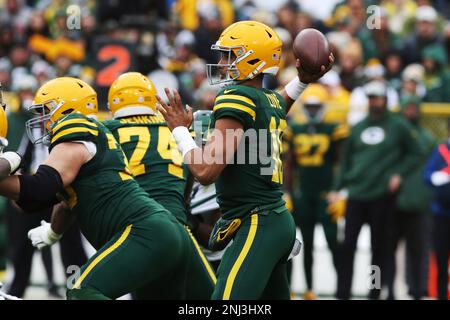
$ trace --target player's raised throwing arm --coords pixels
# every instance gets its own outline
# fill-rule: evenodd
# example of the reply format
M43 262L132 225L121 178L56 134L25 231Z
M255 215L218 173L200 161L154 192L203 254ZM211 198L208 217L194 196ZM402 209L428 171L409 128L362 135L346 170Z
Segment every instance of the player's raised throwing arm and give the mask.
M300 60L296 58L296 67L298 71L298 76L289 82L283 89L277 92L285 99L287 106L286 113L288 113L291 107L301 94L308 85L308 84L316 81L322 77L326 73L331 69L334 63L334 55L331 53L329 56L329 62L328 66L321 65L321 71L317 74L313 74L309 73L303 69Z

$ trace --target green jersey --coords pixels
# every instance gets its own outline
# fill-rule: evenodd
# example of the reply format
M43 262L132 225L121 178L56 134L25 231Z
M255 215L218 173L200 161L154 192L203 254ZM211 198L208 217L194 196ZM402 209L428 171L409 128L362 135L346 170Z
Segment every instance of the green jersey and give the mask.
M399 115L387 111L376 119L370 115L352 127L350 135L345 144L340 162L340 169L334 183L334 189L339 190L343 188L347 189L349 193L349 200L370 201L390 193L388 189L390 177L394 175L401 175L403 178L412 172L420 163L423 154L422 147L418 142L417 134L414 129L404 118Z
M97 249L101 247L117 233L129 225L137 222L153 213L166 211L153 200L149 198L147 193L143 190L133 178L124 153L112 134L104 125L97 121L79 114L70 114L57 121L52 130L52 136L50 150L60 143L75 141L82 142L91 142L95 144L97 149L93 158L82 166L77 176L70 186L66 187L62 197L76 215L82 232L91 244Z
M300 189L302 193L315 194L330 190L333 178L333 168L336 161L337 146L337 142L347 137L349 132L347 125L341 124L330 123L306 124L292 123L286 131L284 138L287 142L290 150L292 150L295 158L295 164L298 171L300 183Z
M130 169L139 185L154 199L161 204L175 216L181 223L186 223L186 215L184 203L184 193L186 182L187 170L182 164L182 156L170 131L161 115L144 115L123 118L115 120L104 121L104 124L112 133L121 146L129 162Z
M283 175L280 154L282 148L281 139L283 131L286 127L286 101L277 93L270 90L238 85L224 87L217 96L211 118L211 128L215 127L216 121L222 118L231 118L240 122L245 132L240 144L234 156L233 162L228 164L222 172L216 182L216 189L218 202L225 218L243 217L248 215L256 209L260 212L264 210L284 205L281 188Z

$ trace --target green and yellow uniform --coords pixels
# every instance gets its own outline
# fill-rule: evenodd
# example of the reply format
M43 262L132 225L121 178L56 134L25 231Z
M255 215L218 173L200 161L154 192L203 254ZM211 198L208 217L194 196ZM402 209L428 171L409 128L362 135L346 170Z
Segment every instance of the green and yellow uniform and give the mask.
M306 123L291 123L284 137L294 155L296 172L299 179L299 192L294 192L294 217L302 233L304 252L304 260L305 276L308 289L313 290L312 277L314 230L317 223L321 223L324 229L327 242L333 257L333 261L336 267L337 235L337 224L326 211L328 204L326 198L327 192L332 188L334 166L337 161L338 143L348 136L348 126L344 124L326 123L321 122L316 124Z
M286 126L286 104L283 98L274 91L238 85L232 85L224 88L217 96L211 119L211 129L221 118L231 118L241 123L245 131L245 135L234 157L234 163L227 165L216 182L217 199L224 217L219 222L234 220L240 226L234 235L233 242L226 250L218 270L218 280L212 299L249 299L270 298L289 299L289 287L286 274L286 262L295 241L295 224L282 199L282 166L280 158L282 133ZM245 156L245 163L241 162Z
M151 198L155 200L174 215L177 219L186 229L186 234L190 239L187 244L191 247L192 254L189 258L190 264L187 288L187 299L209 299L213 290L216 279L214 271L207 261L195 239L186 224L187 217L184 201L184 192L186 184L187 168L182 163L182 156L170 131L161 115L142 115L121 118L104 122L121 146L128 160L131 171L139 185L146 191Z
M70 114L57 121L53 127L50 151L58 144L66 142L93 142L97 149L93 158L81 167L77 176L70 186L66 187L62 196L76 216L82 232L87 239L98 251L81 270L80 276L68 294L68 299L107 298L115 298L138 289L146 288L151 291L149 296L163 298L184 298L187 268L184 262L189 254L190 248L186 246L187 237L183 229L172 215L146 193L133 178L126 158L121 148L110 131L103 125L97 121L79 114Z
M102 123L109 129L121 146L128 160L130 170L141 187L155 200L162 205L169 211L182 223L186 224L186 216L184 202L184 193L186 182L187 171L182 162L182 157L173 138L169 128L166 125L164 118L160 115L151 116L147 115L142 115L106 121Z

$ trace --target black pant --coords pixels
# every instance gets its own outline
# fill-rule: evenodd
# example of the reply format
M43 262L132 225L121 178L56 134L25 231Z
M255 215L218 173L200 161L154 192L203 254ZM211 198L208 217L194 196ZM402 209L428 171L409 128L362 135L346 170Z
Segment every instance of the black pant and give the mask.
M369 224L371 233L372 265L380 267L380 282L384 284L384 277L383 272L385 265L388 242L385 232L389 217L392 213L394 208L394 203L393 198L387 196L371 201L359 201L349 199L347 203L345 223L345 239L340 248L340 252L338 266L338 278L337 299L350 299L351 293L355 251L359 234L362 227L365 223ZM369 298L374 299L378 299L380 294L381 287L370 288L369 294Z
M437 285L438 291L438 300L447 300L448 296L448 264L450 248L450 216L442 215L434 215L434 227L433 234L434 246L436 257L438 273Z
M22 297L28 284L31 271L33 254L35 250L27 236L29 230L40 225L40 220L50 221L51 210L47 210L37 213L29 214L25 213L19 208L8 201L7 208L7 222L8 256L12 264L14 271L14 277L8 291L12 295ZM66 269L69 265L76 265L81 266L88 260L81 243L81 237L77 226L75 225L60 239L61 252L61 256L63 263ZM47 248L42 251L44 264L50 287L53 283L53 275L52 260L50 248Z
M406 259L408 265L407 272L409 271L408 284L410 293L414 299L420 299L423 294L423 290L426 284L423 283L426 267L424 264L426 252L427 220L426 212L407 212L396 210L395 209L386 227L386 232L389 242L389 246L387 254L387 262L385 270L387 285L389 292L389 299L395 299L394 288L394 283L396 271L396 258L395 256L398 243L403 237L406 241L406 250L408 259Z

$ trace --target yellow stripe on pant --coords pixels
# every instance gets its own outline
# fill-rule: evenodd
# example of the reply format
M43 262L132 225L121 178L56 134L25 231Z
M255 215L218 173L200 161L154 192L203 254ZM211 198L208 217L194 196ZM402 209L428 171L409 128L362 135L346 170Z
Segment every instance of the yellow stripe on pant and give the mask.
M217 279L215 275L215 273L212 269L211 266L207 260L198 244L198 243L192 234L190 228L186 226L185 225L186 230L187 230L190 237L204 265L206 269L214 284L218 283L217 282Z
M79 289L82 282L97 264L100 262L107 256L112 252L118 248L127 238L131 230L132 226L133 225L128 225L125 230L117 241L112 245L98 255L88 266L84 271L73 287L73 289Z
M243 248L239 255L230 272L226 281L226 283L223 296L223 300L229 300L230 298L235 279L245 259L249 252L255 238L258 222L258 215L254 213L251 217L251 220L249 232Z

